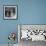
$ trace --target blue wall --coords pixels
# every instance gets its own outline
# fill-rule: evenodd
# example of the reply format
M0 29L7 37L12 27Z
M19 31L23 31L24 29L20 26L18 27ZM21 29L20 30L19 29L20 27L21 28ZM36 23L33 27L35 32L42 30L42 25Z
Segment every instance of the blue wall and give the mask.
M8 0L10 1L6 0L0 0L0 44L5 44L6 42L6 45L9 41L8 38L8 34L11 32L16 32L16 34L18 34L17 25L19 21L19 17L18 20L3 20L3 5L17 5L18 4L18 0ZM17 41L18 43L17 38L15 42L17 43Z
M46 24L46 0L0 0L0 44L3 43L5 44L6 43L7 45L8 41L7 37L10 32L16 32L17 33L18 32L17 27L18 24ZM3 20L3 5L18 5L18 20ZM17 40L16 41L17 43Z
M20 4L21 2L20 6L21 4L21 17L20 15L21 19L20 17L20 22L26 24L46 24L46 0L21 0Z

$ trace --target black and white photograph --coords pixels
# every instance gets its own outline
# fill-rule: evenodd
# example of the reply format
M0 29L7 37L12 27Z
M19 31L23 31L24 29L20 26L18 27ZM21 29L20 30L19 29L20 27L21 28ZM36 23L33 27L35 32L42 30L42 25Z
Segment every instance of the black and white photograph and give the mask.
M4 15L4 19L17 19L17 6L15 5L7 5L3 7L4 11L3 10Z

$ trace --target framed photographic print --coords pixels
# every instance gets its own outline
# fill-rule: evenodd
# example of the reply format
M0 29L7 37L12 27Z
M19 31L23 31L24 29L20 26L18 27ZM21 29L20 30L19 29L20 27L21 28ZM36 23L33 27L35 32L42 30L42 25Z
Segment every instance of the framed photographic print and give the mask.
M4 5L3 10L4 8L3 14L4 12L4 17L3 15L4 19L17 19L17 6L15 5Z

